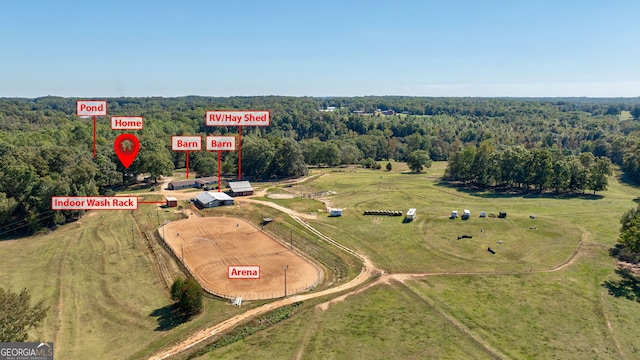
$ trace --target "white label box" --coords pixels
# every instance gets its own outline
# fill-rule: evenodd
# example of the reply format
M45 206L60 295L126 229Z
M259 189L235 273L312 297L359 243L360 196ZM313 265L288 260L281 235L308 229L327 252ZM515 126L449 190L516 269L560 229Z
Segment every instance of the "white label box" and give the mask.
M206 136L206 151L232 151L236 150L236 138L232 136Z
M107 100L76 100L76 110L78 116L107 116Z
M228 268L228 279L260 279L260 267L256 265L230 265Z
M244 110L240 111L232 110L226 110L220 111L207 111L205 115L205 124L208 126L270 126L270 112L266 110Z
M115 196L111 197L89 196L51 196L51 209L54 210L138 210L138 200L137 196Z
M202 138L199 136L172 136L172 151L201 151L201 146Z
M112 116L111 119L111 130L143 130L143 117L137 116Z

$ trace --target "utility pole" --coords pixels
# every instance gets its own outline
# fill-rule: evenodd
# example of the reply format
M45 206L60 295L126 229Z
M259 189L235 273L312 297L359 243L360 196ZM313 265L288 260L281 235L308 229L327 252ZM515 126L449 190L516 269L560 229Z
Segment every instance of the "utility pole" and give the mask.
M182 261L184 264L184 253L183 244L181 244L181 249Z
M287 273L288 265L284 265L286 266L283 266L284 274L284 297L288 296L287 295L287 291L286 284L287 277L286 275Z
M159 211L160 210L156 209L157 216L158 226L160 226L160 224Z
M132 235L132 248L135 248L135 243L134 232L134 228L133 224L131 229Z

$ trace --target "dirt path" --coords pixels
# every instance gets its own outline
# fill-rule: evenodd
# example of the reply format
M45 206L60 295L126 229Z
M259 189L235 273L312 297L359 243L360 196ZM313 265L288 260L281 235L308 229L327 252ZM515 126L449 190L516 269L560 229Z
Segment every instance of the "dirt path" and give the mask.
M289 215L295 217L306 219L314 219L317 217L315 214L311 214L301 213L285 207L275 204L271 202L267 201L258 200L250 198L242 198L237 201L258 204L271 207Z

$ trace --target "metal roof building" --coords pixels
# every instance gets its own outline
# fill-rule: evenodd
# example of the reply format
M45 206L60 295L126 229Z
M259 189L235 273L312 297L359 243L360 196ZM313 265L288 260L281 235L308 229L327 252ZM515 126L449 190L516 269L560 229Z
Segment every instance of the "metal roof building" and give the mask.
M252 195L254 194L254 190L250 184L249 181L238 181L236 182L229 182L229 186L231 189L231 196L243 196Z
M203 208L207 208L219 206L230 205L234 204L233 198L226 194L221 192L214 192L211 191L207 192L203 192L197 195L195 199L196 205Z

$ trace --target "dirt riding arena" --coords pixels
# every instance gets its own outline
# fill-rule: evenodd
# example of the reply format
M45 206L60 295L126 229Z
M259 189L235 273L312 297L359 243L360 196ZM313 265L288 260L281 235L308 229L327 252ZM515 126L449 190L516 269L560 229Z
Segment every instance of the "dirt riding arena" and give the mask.
M240 297L244 300L266 299L282 297L284 293L284 266L288 266L286 273L286 281L287 295L302 292L318 284L321 277L320 269L285 246L264 233L255 226L244 220L230 217L203 217L191 216L190 218L169 223L159 230L161 235L164 233L166 243L170 246L179 259L184 252L184 262L193 275L207 291L219 296L232 299ZM260 279L228 279L228 269L230 265L260 266Z

